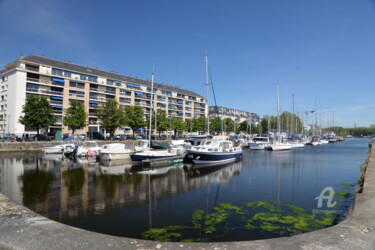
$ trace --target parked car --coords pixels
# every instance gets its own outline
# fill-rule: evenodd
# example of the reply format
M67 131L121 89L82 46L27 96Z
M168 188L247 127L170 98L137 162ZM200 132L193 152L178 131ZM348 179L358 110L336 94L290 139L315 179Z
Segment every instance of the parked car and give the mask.
M62 140L66 141L71 140L85 140L85 136L84 135L76 134L71 134L67 133L69 134L63 134Z
M1 137L1 138L3 141L8 140L14 141L15 140L18 138L17 135L13 134L7 134Z
M55 136L55 132L50 132L47 134L51 139L52 140L53 140Z
M104 140L105 138L103 134L104 133L98 132L87 132L87 138L97 140Z
M47 135L42 134L38 134L34 136L33 140L36 141L51 141L51 138Z

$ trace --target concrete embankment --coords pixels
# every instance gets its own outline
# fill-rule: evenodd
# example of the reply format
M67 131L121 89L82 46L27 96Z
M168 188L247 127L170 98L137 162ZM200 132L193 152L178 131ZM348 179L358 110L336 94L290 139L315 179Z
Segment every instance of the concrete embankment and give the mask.
M356 194L354 211L346 220L334 226L309 233L288 237L265 240L216 243L164 243L112 236L95 233L75 228L52 221L35 213L24 207L11 201L0 193L0 248L9 249L127 249L375 249L375 152L373 147L369 155L362 193ZM122 225L127 228L132 225Z

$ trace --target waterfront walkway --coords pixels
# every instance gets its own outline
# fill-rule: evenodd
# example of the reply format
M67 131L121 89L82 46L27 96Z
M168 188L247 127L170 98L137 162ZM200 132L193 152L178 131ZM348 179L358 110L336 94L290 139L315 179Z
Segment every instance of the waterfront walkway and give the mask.
M375 249L375 151L374 146L370 154L362 193L356 194L354 211L346 220L335 226L309 233L289 237L264 240L236 242L212 243L164 243L112 236L94 233L64 225L41 216L20 205L16 204L0 193L0 249L122 249L235 249ZM127 228L132 225L122 225Z

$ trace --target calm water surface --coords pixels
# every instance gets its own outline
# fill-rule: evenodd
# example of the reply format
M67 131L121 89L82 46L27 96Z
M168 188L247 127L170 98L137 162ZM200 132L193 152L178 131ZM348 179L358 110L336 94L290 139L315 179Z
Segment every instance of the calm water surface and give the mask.
M129 161L97 162L92 159L82 159L76 162L69 161L58 156L44 155L38 153L16 154L0 154L0 191L12 199L45 216L69 225L98 232L120 236L142 238L142 234L152 228L169 228L167 232L162 232L164 238L152 238L160 240L173 240L169 233L178 232L170 226L180 226L178 233L185 236L174 240L219 241L249 240L283 236L308 231L307 227L318 229L322 226L314 227L319 211L330 211L335 220L342 220L353 200L353 194L359 174L359 167L365 160L368 150L368 139L347 139L346 141L314 147L281 152L259 151L252 151L245 149L243 161L218 167L191 169L191 165L176 165L150 170L132 166ZM324 207L318 207L317 198L325 187L332 187L335 192L334 201L337 205L331 209L324 203ZM150 231L152 236L156 231Z

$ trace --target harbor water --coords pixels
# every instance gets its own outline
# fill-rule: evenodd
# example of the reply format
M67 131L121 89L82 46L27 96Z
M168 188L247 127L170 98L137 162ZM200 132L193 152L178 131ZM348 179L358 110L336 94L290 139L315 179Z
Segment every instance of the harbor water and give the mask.
M129 160L106 162L98 162L93 158L84 158L74 161L63 159L61 155L44 155L40 153L12 153L0 154L0 192L17 202L42 215L65 224L88 230L117 236L164 241L227 241L250 240L287 236L316 230L338 223L344 219L353 202L355 189L360 172L360 165L365 161L369 148L369 139L353 138L345 141L278 152L244 149L242 161L219 166L205 166L198 168L193 165L181 164L148 169L132 165Z

